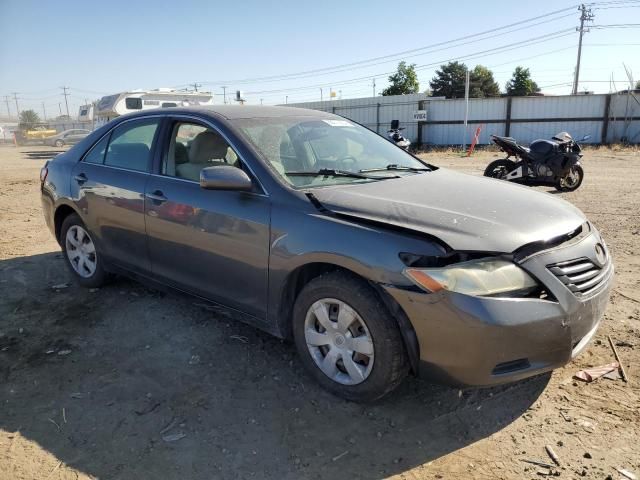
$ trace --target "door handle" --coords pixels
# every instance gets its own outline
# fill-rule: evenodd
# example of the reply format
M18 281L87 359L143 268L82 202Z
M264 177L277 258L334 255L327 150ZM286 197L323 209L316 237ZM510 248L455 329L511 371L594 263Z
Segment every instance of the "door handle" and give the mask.
M74 178L79 185L81 185L85 183L88 179L86 175L84 173L80 173L80 174L74 176Z
M160 204L166 202L168 199L161 191L157 190L151 193L146 193L145 196L156 204Z

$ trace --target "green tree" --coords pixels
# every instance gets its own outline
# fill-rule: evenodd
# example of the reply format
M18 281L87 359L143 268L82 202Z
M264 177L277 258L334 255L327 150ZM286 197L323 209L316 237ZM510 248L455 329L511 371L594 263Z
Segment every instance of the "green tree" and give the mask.
M492 71L481 65L477 65L470 73L470 92L469 96L472 98L476 98L495 97L500 95L500 88L498 84L495 80Z
M636 84L635 89L640 89L640 80L638 80Z
M463 98L465 91L466 72L467 68L465 64L455 61L441 66L439 70L436 70L435 75L430 82L430 87L432 91L432 96L436 97L457 98Z
M515 70L511 79L506 83L506 92L508 96L528 96L541 91L536 82L531 79L530 69L518 66Z
M37 123L41 120L40 119L38 115L34 110L30 109L31 110L25 110L20 113L20 123L27 124L32 124Z
M402 60L398 65L396 73L389 76L390 86L382 91L382 96L411 94L419 92L419 84L415 68L415 64L408 65Z

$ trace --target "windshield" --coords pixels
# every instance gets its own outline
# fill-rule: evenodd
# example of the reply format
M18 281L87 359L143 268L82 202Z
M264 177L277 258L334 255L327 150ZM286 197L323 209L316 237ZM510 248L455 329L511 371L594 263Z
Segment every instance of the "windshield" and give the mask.
M346 119L336 118L286 117L242 119L233 122L284 181L297 188L324 186L337 184L370 182L393 178L404 175L414 175L430 169L428 166L375 133Z

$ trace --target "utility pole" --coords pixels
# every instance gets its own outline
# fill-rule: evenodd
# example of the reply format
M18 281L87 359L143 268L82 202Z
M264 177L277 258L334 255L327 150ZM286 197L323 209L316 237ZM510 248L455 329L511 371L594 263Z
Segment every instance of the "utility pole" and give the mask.
M7 109L7 114L10 119L10 115L9 98L11 98L7 95L4 96Z
M579 33L579 42L578 47L577 62L575 72L575 76L573 86L572 94L576 96L579 86L579 75L580 71L581 55L583 35L585 32L589 32L589 29L584 27L585 22L592 21L594 17L594 15L591 10L592 9L586 7L585 4L581 4L581 6L577 9L581 12L580 23L580 27L575 28Z
M376 80L377 79L373 78L373 84L372 82L373 90L373 97L377 96L376 95Z
M197 92L198 92L198 88L202 86L203 85L196 82L195 82L191 84L190 85L194 87L194 91Z
M42 102L43 116L43 118L46 122L46 111L44 102Z
M66 115L69 117L68 98L67 98L70 94L67 93L67 89L68 91L69 87L62 86L61 89L63 89L63 93L62 94L65 98L66 111Z
M222 86L223 92L223 98L224 104L227 104L226 97L226 88L227 88L226 86Z
M262 107L263 103L263 98L261 98L260 100L260 104Z
M320 89L320 99L322 103L323 101L323 89L322 87L318 88Z
M20 116L20 112L18 102L18 98L17 96L19 92L12 92L12 94L14 98L16 106L17 114L18 119Z
M289 95L285 96L285 104L288 104L288 96Z
M59 102L59 111L61 117L62 115L62 113L61 102Z
M469 92L470 76L470 72L468 67L466 71L465 92L465 111L464 124L463 135L462 150L464 151L466 148L466 144L467 126L468 122L469 100Z

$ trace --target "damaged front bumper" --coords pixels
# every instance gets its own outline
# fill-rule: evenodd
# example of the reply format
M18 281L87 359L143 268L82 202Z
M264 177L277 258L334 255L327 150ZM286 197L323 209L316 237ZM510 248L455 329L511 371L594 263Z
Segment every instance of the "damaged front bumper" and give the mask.
M550 293L549 299L533 298L507 298L472 296L446 291L429 294L415 289L386 285L385 289L401 306L413 326L419 345L419 376L454 385L485 386L509 382L552 370L566 364L586 347L596 331L608 302L613 279L614 267L598 234L594 232L568 245L537 253L520 262L520 266L536 277ZM572 266L593 260L596 284L581 292L580 287L590 282L570 283L572 278L581 278L578 273L572 277L561 275L555 265L568 265L566 271L571 271ZM594 258L597 247L605 249L606 261Z

